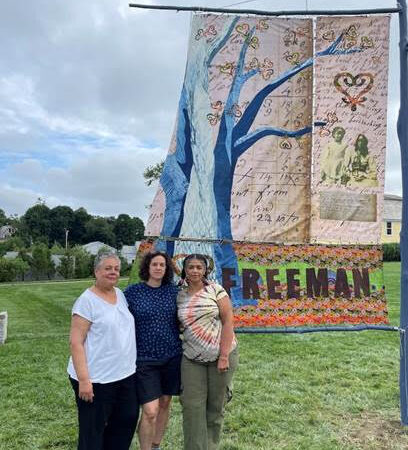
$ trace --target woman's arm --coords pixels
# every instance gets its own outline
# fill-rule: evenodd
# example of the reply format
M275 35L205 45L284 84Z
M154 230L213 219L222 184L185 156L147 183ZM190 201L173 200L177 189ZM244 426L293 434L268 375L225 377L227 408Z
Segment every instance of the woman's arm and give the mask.
M79 388L78 394L80 399L91 402L93 401L93 387L91 381L90 381L84 345L85 340L91 324L91 322L76 314L72 316L70 336L70 345L73 364L78 378Z
M218 304L221 322L222 322L221 338L220 347L220 355L218 359L217 367L219 371L224 371L229 369L229 354L230 352L234 334L233 329L233 312L231 303L229 298L227 295L218 300Z

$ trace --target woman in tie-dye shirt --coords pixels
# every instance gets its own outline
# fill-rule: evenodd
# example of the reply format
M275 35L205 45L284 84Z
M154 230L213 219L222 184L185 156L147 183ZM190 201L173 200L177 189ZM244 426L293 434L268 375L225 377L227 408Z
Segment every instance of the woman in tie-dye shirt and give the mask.
M208 269L208 262L206 256L199 254L193 254L186 257L183 263L182 277L188 285L181 290L177 298L178 316L183 332L183 356L181 369L182 387L181 399L183 412L184 450L214 450L218 448L223 420L224 406L227 399L231 394L230 388L232 377L238 363L237 344L233 329L233 315L231 303L227 293L222 286L207 281Z

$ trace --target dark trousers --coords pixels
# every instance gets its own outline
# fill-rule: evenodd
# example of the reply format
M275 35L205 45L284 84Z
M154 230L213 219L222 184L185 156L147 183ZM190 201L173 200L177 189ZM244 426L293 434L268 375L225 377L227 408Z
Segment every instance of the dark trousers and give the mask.
M85 402L78 397L78 389L79 385L77 381L71 378L70 381L74 390L78 412L79 431L78 446L78 450L128 450L130 446L135 430L139 413L139 406L136 394L135 379L134 375L121 380L105 384L93 383L93 389L94 395L93 402Z

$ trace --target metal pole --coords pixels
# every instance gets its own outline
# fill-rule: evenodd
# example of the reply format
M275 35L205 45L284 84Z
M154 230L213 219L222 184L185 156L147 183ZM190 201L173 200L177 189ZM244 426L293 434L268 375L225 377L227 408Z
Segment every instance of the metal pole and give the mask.
M400 347L401 351L400 358L400 395L401 421L404 425L408 425L408 387L407 383L408 369L408 347L407 343L408 323L408 237L407 233L408 221L408 85L408 60L407 9L406 0L400 0L399 4L401 8L399 15L400 39L400 108L397 126L401 155L402 183L403 200L402 205L402 226L400 238L401 258L401 298L400 313L401 343Z
M363 9L359 10L335 10L331 11L323 10L313 10L275 11L267 11L248 9L237 9L215 8L207 7L187 6L157 5L129 3L129 7L148 9L164 10L185 11L207 12L233 14L248 14L268 16L294 16L301 15L312 16L353 15L379 14L396 13L401 13L401 7L393 8Z
M67 250L68 246L68 239L69 229L65 228L65 250Z

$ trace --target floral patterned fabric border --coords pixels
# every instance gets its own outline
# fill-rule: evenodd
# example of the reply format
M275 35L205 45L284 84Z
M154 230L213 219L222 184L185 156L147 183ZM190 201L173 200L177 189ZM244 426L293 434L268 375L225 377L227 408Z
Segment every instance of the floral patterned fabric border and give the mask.
M234 303L234 326L241 329L252 328L297 327L368 324L373 325L389 325L383 277L381 246L284 245L234 243L233 247L237 257L240 285L236 286L233 267L214 268L213 277L229 291L233 289L240 290L241 303ZM173 260L176 273L180 273L181 265L184 256L189 253L211 254L203 246L202 242L188 240L185 244L186 253L174 255ZM145 241L139 247L138 257L154 248L163 248L163 240ZM229 244L206 242L205 247ZM216 273L222 274L216 279Z

